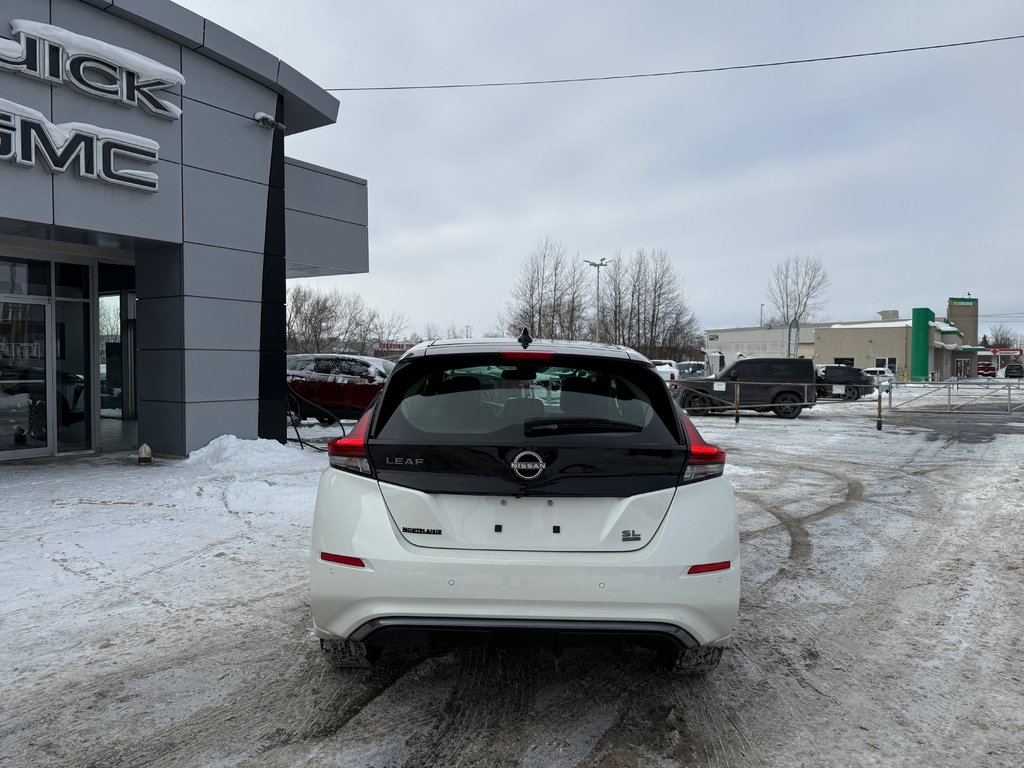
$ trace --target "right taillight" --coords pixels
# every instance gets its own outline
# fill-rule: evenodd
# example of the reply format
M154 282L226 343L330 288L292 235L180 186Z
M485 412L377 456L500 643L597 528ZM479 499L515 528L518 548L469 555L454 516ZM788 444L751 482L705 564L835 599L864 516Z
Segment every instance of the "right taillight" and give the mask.
M369 460L366 443L370 421L373 409L369 407L362 415L347 435L336 439L328 443L327 451L330 465L335 468L360 474L372 476L373 470Z
M682 483L690 483L723 475L726 458L726 452L722 449L708 443L703 439L699 432L686 415L682 413L682 418L689 446L689 454L686 467L684 471Z

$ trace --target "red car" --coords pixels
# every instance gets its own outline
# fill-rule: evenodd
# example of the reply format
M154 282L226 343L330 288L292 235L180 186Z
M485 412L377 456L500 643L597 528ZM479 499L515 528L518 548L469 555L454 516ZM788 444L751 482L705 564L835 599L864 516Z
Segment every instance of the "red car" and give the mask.
M354 355L326 354L288 355L287 362L287 375L290 411L300 419L314 418L324 425L332 424L338 419L356 419L381 389L395 363L379 358Z
M997 370L992 363L984 362L979 362L977 365L977 376L982 377L996 377Z

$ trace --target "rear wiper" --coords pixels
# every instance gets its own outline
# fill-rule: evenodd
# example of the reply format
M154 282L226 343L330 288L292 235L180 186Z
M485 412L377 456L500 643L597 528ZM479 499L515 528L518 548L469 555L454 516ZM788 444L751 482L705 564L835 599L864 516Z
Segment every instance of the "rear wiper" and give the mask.
M578 433L623 432L638 432L643 431L643 427L633 423L607 419L580 417L548 417L527 419L524 423L524 435L531 436L553 434Z

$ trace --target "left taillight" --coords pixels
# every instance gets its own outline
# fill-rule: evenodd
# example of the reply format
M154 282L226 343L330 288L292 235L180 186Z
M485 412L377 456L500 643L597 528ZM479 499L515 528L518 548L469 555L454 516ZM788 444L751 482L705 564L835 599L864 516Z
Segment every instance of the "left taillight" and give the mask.
M336 439L328 443L327 451L330 465L334 468L369 476L373 476L373 469L369 459L366 442L373 410L371 406L365 411L347 435Z
M681 414L689 447L689 454L682 481L685 484L720 476L724 473L726 454L724 450L706 442L686 414Z

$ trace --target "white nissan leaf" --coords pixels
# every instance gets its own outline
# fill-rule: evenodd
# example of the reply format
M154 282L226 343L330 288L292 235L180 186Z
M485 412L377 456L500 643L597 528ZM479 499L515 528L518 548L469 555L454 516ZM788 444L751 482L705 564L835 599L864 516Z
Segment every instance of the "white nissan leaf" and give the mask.
M627 644L648 647L678 673L704 673L716 667L737 619L740 585L738 528L732 487L723 474L726 452L705 442L673 399L650 361L629 348L580 342L533 341L525 331L519 339L454 340L423 343L402 356L381 393L348 434L329 443L329 463L319 483L313 528L310 583L314 629L328 661L337 666L367 666L388 646L458 640L546 644L556 651L575 644Z

